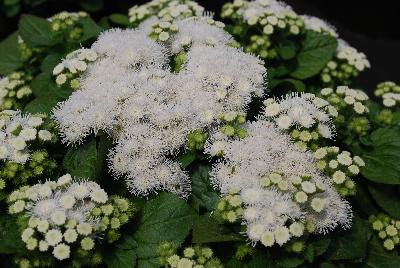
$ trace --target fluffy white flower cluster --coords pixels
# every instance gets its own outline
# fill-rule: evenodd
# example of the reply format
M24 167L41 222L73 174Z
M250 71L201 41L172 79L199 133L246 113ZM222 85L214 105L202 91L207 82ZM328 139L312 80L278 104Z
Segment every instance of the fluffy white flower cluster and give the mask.
M353 89L346 86L338 86L335 90L331 88L325 88L320 91L321 97L325 99L332 105L340 112L347 109L353 110L355 113L360 115L368 113L368 109L366 106L366 102L369 98L367 94L361 90Z
M79 81L75 78L87 69L87 64L96 60L97 58L97 53L90 49L79 49L72 52L67 55L66 58L53 69L53 75L56 76L56 82L58 86L64 85L69 80L71 88L75 89L79 87Z
M338 48L337 47L336 57L341 60L345 60L349 65L354 66L356 70L361 71L362 71L367 68L370 68L370 64L368 60L367 59L365 54L361 52L359 52L353 47L348 44L348 43L341 39L339 39Z
M186 0L154 0L140 6L136 5L129 9L129 21L134 24L137 24L151 17L156 17L160 19L166 20L175 19L182 19L195 16L200 16L204 13L204 8L194 1Z
M346 151L339 152L339 147L322 147L317 149L314 153L315 158L318 159L317 168L324 172L324 174L331 178L333 183L336 187L338 191L342 196L353 195L355 194L355 185L351 178L359 174L361 167L365 166L364 160L358 156L351 157L350 152Z
M329 34L334 37L338 37L338 33L336 31L335 27L331 25L325 21L317 17L306 15L301 15L302 19L304 20L305 28L311 30L318 32L325 33Z
M7 110L0 113L0 160L7 160L19 163L24 163L29 159L30 155L28 147L29 143L39 140L39 141L46 142L53 139L53 134L45 129L40 129L44 121L42 117L38 115L22 115L20 111Z
M14 72L5 77L0 78L0 111L4 110L15 109L19 109L19 102L32 94L32 90L27 83L30 79L25 73L21 72Z
M108 201L108 195L97 183L89 181L73 182L71 176L68 174L59 178L57 182L51 181L31 186L25 186L11 193L8 200L10 202L9 213L14 214L25 213L29 218L28 226L22 233L21 237L29 250L34 250L38 248L41 252L49 251L53 247L52 253L56 259L63 260L69 258L72 244L79 241L82 249L87 250L91 250L94 246L94 239L99 226L97 219L90 216L91 211L97 206L104 204Z
M292 237L302 236L305 225L315 226L308 229L317 233L325 233L340 225L345 228L349 227L351 220L351 209L348 203L340 198L337 192L331 187L329 178L322 175L315 167L315 159L312 153L299 151L288 135L284 134L269 121L261 120L247 124L248 137L241 139L229 140L221 133L215 133L207 143L206 152L213 154L218 151L223 151L224 160L214 165L211 175L212 182L221 190L222 194L238 193L243 203L243 221L247 228L247 235L250 241L255 243L260 241L266 246L270 246L276 243L281 245L285 243Z
M75 91L67 101L60 103L54 111L54 118L58 121L64 141L72 143L80 141L92 133L97 133L101 130L110 134L116 142L116 146L110 155L110 166L115 174L126 178L129 189L135 194L145 195L153 191L161 189L174 192L184 196L189 192L189 178L176 161L170 159L186 142L188 134L193 130L206 128L218 120L218 116L224 112L244 110L254 94L262 95L265 70L260 60L226 44L232 38L220 28L201 18L193 18L174 22L178 27L177 33L170 37L167 42L157 42L148 36L150 30L148 25L140 26L138 30L110 30L103 33L91 48L99 56L96 61L88 65L87 69L79 79L80 89ZM170 68L169 60L185 43L185 62L179 72ZM211 47L209 40L214 40Z
M310 93L300 94L293 93L288 95L280 100L270 98L264 101L265 108L263 114L266 119L274 122L278 128L285 130L292 128L303 129L310 129L314 127L323 138L332 138L334 134L334 129L330 117L336 117L338 114L336 108L329 104L329 102Z
M382 97L383 101L383 105L386 107L393 107L399 104L400 104L400 86L395 83L390 81L386 81L381 83L377 85L377 88L374 93L378 97Z
M264 34L269 35L273 34L275 32L284 30L289 32L294 35L300 34L301 29L304 25L303 19L294 12L291 7L281 2L274 0L258 0L252 1L236 0L231 3L224 5L221 15L223 17L230 17L234 19L242 20L251 26L258 25L263 29Z

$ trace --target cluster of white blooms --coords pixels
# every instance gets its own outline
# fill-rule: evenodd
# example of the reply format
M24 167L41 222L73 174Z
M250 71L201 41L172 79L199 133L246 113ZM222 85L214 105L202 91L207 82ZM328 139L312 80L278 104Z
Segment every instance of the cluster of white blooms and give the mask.
M339 82L342 84L350 84L351 78L358 76L359 72L363 71L368 68L370 68L370 64L364 53L358 51L353 47L343 40L339 38L337 50L334 59L329 62L326 67L322 70L321 75L322 81L329 84L334 81Z
M19 109L21 105L21 101L23 101L32 94L32 90L27 83L31 78L22 72L14 72L5 77L0 78L0 111L14 109Z
M278 128L285 130L296 128L297 129L306 129L311 130L315 128L318 132L318 134L324 138L332 138L334 135L334 128L330 118L338 115L336 108L329 104L329 102L310 93L298 94L294 93L288 95L280 100L270 98L264 101L265 106L263 115L266 119L274 122ZM310 131L308 132L310 137L303 141L308 141L312 139Z
M319 160L316 164L318 169L324 172L324 174L331 178L333 183L336 187L338 191L342 196L353 195L355 194L355 185L351 178L359 174L361 167L365 166L364 160L358 156L351 157L350 152L346 151L339 152L339 147L322 147L317 149L314 153L315 158Z
M224 4L221 17L226 18L243 21L251 26L258 25L263 28L263 34L270 35L276 32L284 30L289 32L294 35L299 34L304 26L304 22L301 16L298 16L291 8L291 7L281 2L274 0L258 0L252 1L236 0L232 3Z
M73 40L78 40L81 36L83 32L82 26L78 23L81 18L89 17L87 13L82 11L78 12L69 12L63 11L47 19L51 22L51 28L54 33L59 34L63 33L67 34L66 39Z
M129 21L134 24L137 24L151 17L156 17L160 19L168 20L173 19L182 19L195 16L200 16L204 13L204 8L194 1L188 0L153 0L149 2L140 6L136 5L129 9Z
M30 155L28 145L30 143L38 140L44 142L51 141L53 138L53 134L49 131L45 129L41 129L41 127L44 122L43 118L38 115L22 115L20 111L7 110L0 113L0 160L7 160L19 163L24 163L29 159Z
M354 66L356 70L361 71L362 71L367 68L370 68L370 64L368 60L367 59L365 54L361 52L359 52L353 47L352 47L342 39L339 39L339 41L336 56L338 59L345 60L349 65Z
M334 37L338 37L338 34L333 26L321 19L317 17L307 15L303 15L302 18L304 20L305 28L311 30L318 32L325 33L329 34Z
M10 204L9 209L10 214L25 215L29 218L27 229L26 227L22 233L21 238L25 243L28 250L33 250L37 249L42 252L51 251L55 258L61 261L70 257L72 247L77 244L84 250L89 251L93 249L95 245L95 240L100 232L104 232L108 227L103 225L103 221L100 217L101 213L97 213L94 217L92 211L96 209L105 212L102 214L111 215L114 209L109 203L109 198L107 194L97 183L89 181L74 181L68 173L60 178L56 181L49 181L31 186L25 186L11 193L8 199ZM129 203L123 205L123 211L127 211L129 207ZM109 228L118 228L123 223L118 223L118 226Z
M188 134L194 130L206 128L217 121L220 114L231 111L243 112L254 93L262 96L265 70L260 60L226 44L231 38L222 29L203 18L193 18L182 21L178 20L173 23L178 26L177 32L165 42L158 42L149 37L152 27L147 25L141 26L136 30L110 30L103 33L91 48L98 56L97 60L87 66L87 70L79 77L79 89L73 93L68 100L60 104L53 112L65 141L70 143L79 142L87 136L102 130L111 135L117 144L110 154L110 167L117 176L126 178L129 189L135 194L145 195L160 189L174 192L184 196L189 192L189 178L185 172L181 170L179 163L170 159L186 143ZM185 43L185 62L180 71L172 70L168 62Z
M79 88L79 82L77 78L79 75L87 69L88 63L95 61L97 58L97 53L90 49L83 49L83 48L72 52L67 55L65 59L61 63L57 64L53 70L53 75L56 76L56 82L58 86L64 85L67 81L71 81L70 82L69 86L74 89Z
M211 179L215 186L219 188L223 195L239 195L240 198L229 198L230 205L235 208L235 215L241 215L236 207L243 202L242 220L247 227L246 233L250 241L254 243L260 241L266 246L271 246L276 243L280 245L285 243L292 237L302 236L307 225L308 232L325 233L340 225L345 228L349 227L351 220L351 209L349 205L331 186L330 179L322 175L315 167L316 160L312 153L299 151L291 140L289 135L284 134L270 122L263 120L247 123L248 136L242 139L229 139L222 133L216 132L206 144L206 152L213 154L223 151L223 160L214 165L211 174Z
M331 88L325 88L320 91L321 97L325 99L332 105L340 112L345 109L349 109L354 111L355 113L360 115L368 113L368 109L366 106L366 102L369 98L367 94L361 90L356 89L352 89L346 86L338 86L335 90Z
M400 86L395 83L390 81L386 81L379 84L378 84L376 89L374 93L378 97L382 97L383 101L383 105L386 107L392 107L397 105L400 104Z

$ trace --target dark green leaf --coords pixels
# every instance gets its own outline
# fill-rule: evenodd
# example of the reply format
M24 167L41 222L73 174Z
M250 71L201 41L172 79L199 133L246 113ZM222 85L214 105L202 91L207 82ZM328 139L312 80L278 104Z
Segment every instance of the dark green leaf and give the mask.
M137 245L136 241L132 238L127 236L125 236L113 246L112 250L106 253L105 262L109 268L132 268L136 266L136 257L137 259L136 253Z
M357 217L354 217L353 222L351 229L345 231L339 232L332 236L332 240L331 244L329 248L330 252L330 260L354 260L352 259L360 260L365 257L367 250L367 246L370 235L370 231L368 222Z
M31 15L22 15L19 24L19 32L24 41L29 45L33 47L48 46L52 46L58 42L52 37L51 24L48 20Z
M392 128L381 128L374 131L370 136L372 144L372 149L364 152L362 156L366 164L361 170L361 173L368 179L375 182L389 184L400 184L400 166L399 162L400 156L400 129L396 127Z
M308 240L306 244L306 248L303 253L303 254L305 258L308 262L312 263L315 258L325 253L328 248L330 244L331 240L330 238L325 236L326 237L316 237L313 239Z
M290 74L294 77L302 80L313 76L319 73L326 65L332 58L336 50L337 46L337 40L333 37L327 34L317 32L313 31L307 31L303 45L302 49L297 56L298 67L295 71Z
M27 250L25 246L21 239L21 234L19 228L16 228L16 223L14 219L6 214L0 217L0 254L8 254L23 253Z
M92 19L88 17L84 17L79 20L79 22L82 26L83 30L83 34L81 38L80 37L79 42L84 42L97 37L103 29L95 23Z
M23 63L18 46L18 33L13 33L8 37L0 43L0 74L5 75L10 73L16 70L21 67L22 67Z
M304 263L304 259L301 256L293 254L286 253L285 256L284 256L280 258L276 261L278 267L292 268L297 267L302 264Z
M374 199L381 208L395 218L400 218L400 201L399 197L400 195L399 189L397 186L389 185L383 185L373 184L368 187L369 190Z
M47 98L46 96L42 96L34 99L25 106L24 111L25 112L34 114L35 113L43 113L49 115L51 114L52 109L56 106L59 101L57 99L51 98Z
M64 157L63 161L63 165L70 174L80 178L101 179L106 165L105 163L107 154L107 146L104 144L108 142L105 136L101 136L97 142L95 138L92 138L76 147L70 147Z
M279 86L279 87L285 89L283 90L288 90L292 91L303 92L304 91L306 87L304 83L302 81L294 79L288 78L286 79L272 79L268 84L270 88L275 88Z
M158 249L160 242L169 241L179 245L182 243L191 230L194 220L196 216L192 208L182 199L171 193L161 193L155 198L149 201L143 206L141 219L136 232L133 236L138 245L137 254L139 268L156 267L160 266L158 258Z
M96 12L100 10L104 7L104 0L83 0L79 2L81 3L80 4L83 9L89 12Z
M51 74L52 73L54 68L57 64L61 62L62 55L60 54L48 54L44 59L40 67L43 72Z
M294 58L296 55L296 45L290 42L286 42L283 44L279 44L277 51L281 58L285 60L288 60Z
M181 164L182 168L184 168L184 169L190 165L196 158L196 153L191 151L188 152L179 157L179 161Z
M210 168L207 166L200 165L194 172L191 176L192 184L192 199L201 206L206 208L211 212L215 207L215 206L219 199L219 195L217 193L213 188L211 184L209 176Z
M110 21L114 23L115 24L125 26L130 26L131 24L127 15L123 14L114 13L109 16Z
M243 237L231 231L222 224L218 224L216 220L212 218L208 213L199 217L195 222L193 227L192 242L195 243L210 243L214 242L235 241L239 241L243 240Z

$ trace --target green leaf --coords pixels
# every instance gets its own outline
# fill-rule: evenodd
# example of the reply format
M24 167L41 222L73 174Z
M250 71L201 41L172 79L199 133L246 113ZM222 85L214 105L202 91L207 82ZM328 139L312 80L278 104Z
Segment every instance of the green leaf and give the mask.
M18 33L13 33L0 43L0 74L5 75L10 73L14 71L23 66L23 60L21 59L21 55L18 46Z
M130 26L131 24L127 15L123 14L114 13L109 16L110 21L114 23L115 24L125 26Z
M296 55L296 47L294 43L286 41L286 42L279 44L277 50L278 53L282 59L287 60L294 58Z
M52 73L54 68L57 64L61 62L62 56L61 54L48 54L44 59L40 67L40 68L43 72L51 74Z
M307 245L305 251L304 249L303 255L308 262L311 263L313 262L315 258L325 253L328 248L330 244L331 240L329 237L325 236L326 237L316 237L312 240L308 240L306 244Z
M332 58L336 50L337 46L337 40L333 37L327 34L317 32L313 31L307 31L305 37L302 48L297 57L298 66L296 70L290 74L294 77L302 80L313 76L319 73L326 65Z
M400 201L399 196L400 194L399 189L397 186L387 185L381 185L375 184L373 185L369 185L368 188L372 196L377 203L385 212L389 213L392 217L396 218L400 218Z
M104 7L105 1L103 0L84 0L80 1L80 6L85 10L89 12L96 12L100 10Z
M210 169L208 166L200 165L194 172L191 176L192 184L192 194L191 196L194 201L201 206L206 208L211 212L214 208L219 199L219 194L212 188L209 176Z
M179 157L179 162L181 163L181 167L185 169L186 168L196 159L196 153L191 151L189 151Z
M237 241L242 241L243 237L229 230L228 228L221 224L218 224L215 219L212 218L208 213L197 218L195 222L193 227L192 240L193 243L210 243L214 242Z
M368 222L359 218L360 217L354 217L352 226L349 230L336 233L332 236L332 240L331 244L329 248L329 259L332 260L354 260L352 259L360 260L365 257L367 250L367 246L370 235L370 231Z
M88 17L84 17L79 20L79 22L82 26L83 30L83 34L81 38L77 41L80 42L84 42L97 37L103 30L103 28L102 28L96 24L96 22L92 19Z
M24 41L29 45L33 47L48 46L52 46L58 42L53 37L51 29L51 24L48 20L31 15L22 15L19 24L19 32Z
M278 259L277 258L276 264L277 262L277 267L293 268L298 266L304 263L304 259L300 256L295 254L286 253L284 256Z
M400 156L400 130L397 126L393 128L381 128L374 131L370 136L372 144L372 149L366 151L361 155L366 164L361 170L361 173L368 179L377 183L392 184L400 184L400 166L399 162Z
M268 84L270 88L275 88L279 86L279 87L284 89L285 90L295 91L299 92L303 92L306 88L306 86L302 81L294 79L288 78L284 79L272 79Z
M138 268L156 267L160 267L158 256L158 248L160 243L166 241L172 242L179 246L182 243L189 233L193 225L196 215L193 209L182 199L171 193L161 193L155 198L149 201L143 206L141 218L136 232L133 237L136 241L138 245L137 251L138 263Z
M21 239L21 234L19 228L16 228L16 224L15 219L11 217L4 213L0 218L0 254L8 254L23 253L27 250L25 246Z
M396 268L400 267L400 257L395 250L395 252L389 252L383 248L383 242L378 237L374 236L371 240L369 244L369 247L368 254L366 262L368 266L368 267L377 268Z
M24 112L35 114L33 113L43 113L49 115L51 114L52 109L56 106L59 101L57 99L51 98L47 98L47 96L40 97L36 98L27 104L24 109Z
M104 143L107 143L107 138L103 135L98 138L99 142L94 138L90 139L76 147L70 147L64 157L63 161L63 165L70 174L77 177L82 178L88 178L97 180L101 179L104 171L107 154L108 150L107 151L108 146L104 146Z
M136 253L137 245L136 241L132 238L128 236L124 236L121 240L114 244L112 250L107 252L104 260L108 267L113 268L132 268L136 266L136 260L137 258Z

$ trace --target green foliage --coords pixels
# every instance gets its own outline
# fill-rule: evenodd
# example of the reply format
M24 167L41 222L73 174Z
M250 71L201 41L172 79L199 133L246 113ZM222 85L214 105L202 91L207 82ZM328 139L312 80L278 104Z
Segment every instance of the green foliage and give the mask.
M313 76L319 73L321 70L328 62L333 56L336 50L337 46L337 40L333 37L329 35L312 31L307 31L303 45L301 50L297 56L297 62L298 66L295 71L291 73L291 76L298 79L305 79Z
M215 207L215 206L219 199L219 195L214 190L211 185L209 176L210 168L204 165L200 165L193 173L191 176L192 186L192 193L191 197L195 203L202 207L206 208L208 211L212 211Z
M138 267L142 268L151 267L159 267L159 262L157 250L160 242L170 241L177 245L181 244L189 233L193 225L196 215L192 208L182 199L171 193L161 193L155 198L146 202L142 209L142 216L138 224L138 228L133 237L137 243L138 247L137 248Z
M380 128L371 133L368 147L363 151L362 157L366 163L365 167L361 169L361 173L368 179L377 183L394 184L400 184L400 167L399 163L400 153L400 129L396 127L392 128Z
M102 136L97 140L93 137L77 147L70 147L66 153L63 160L63 165L67 172L74 176L82 178L89 178L97 181L101 180L104 174L106 166L106 158L109 146L109 142L105 136Z
M57 40L53 37L51 29L51 24L48 20L31 15L22 15L19 24L19 33L25 42L30 46L35 47L50 46L56 44Z
M23 59L21 57L20 51L18 48L18 33L13 33L8 37L1 42L0 45L0 74L5 75L10 73L22 67L23 63Z

